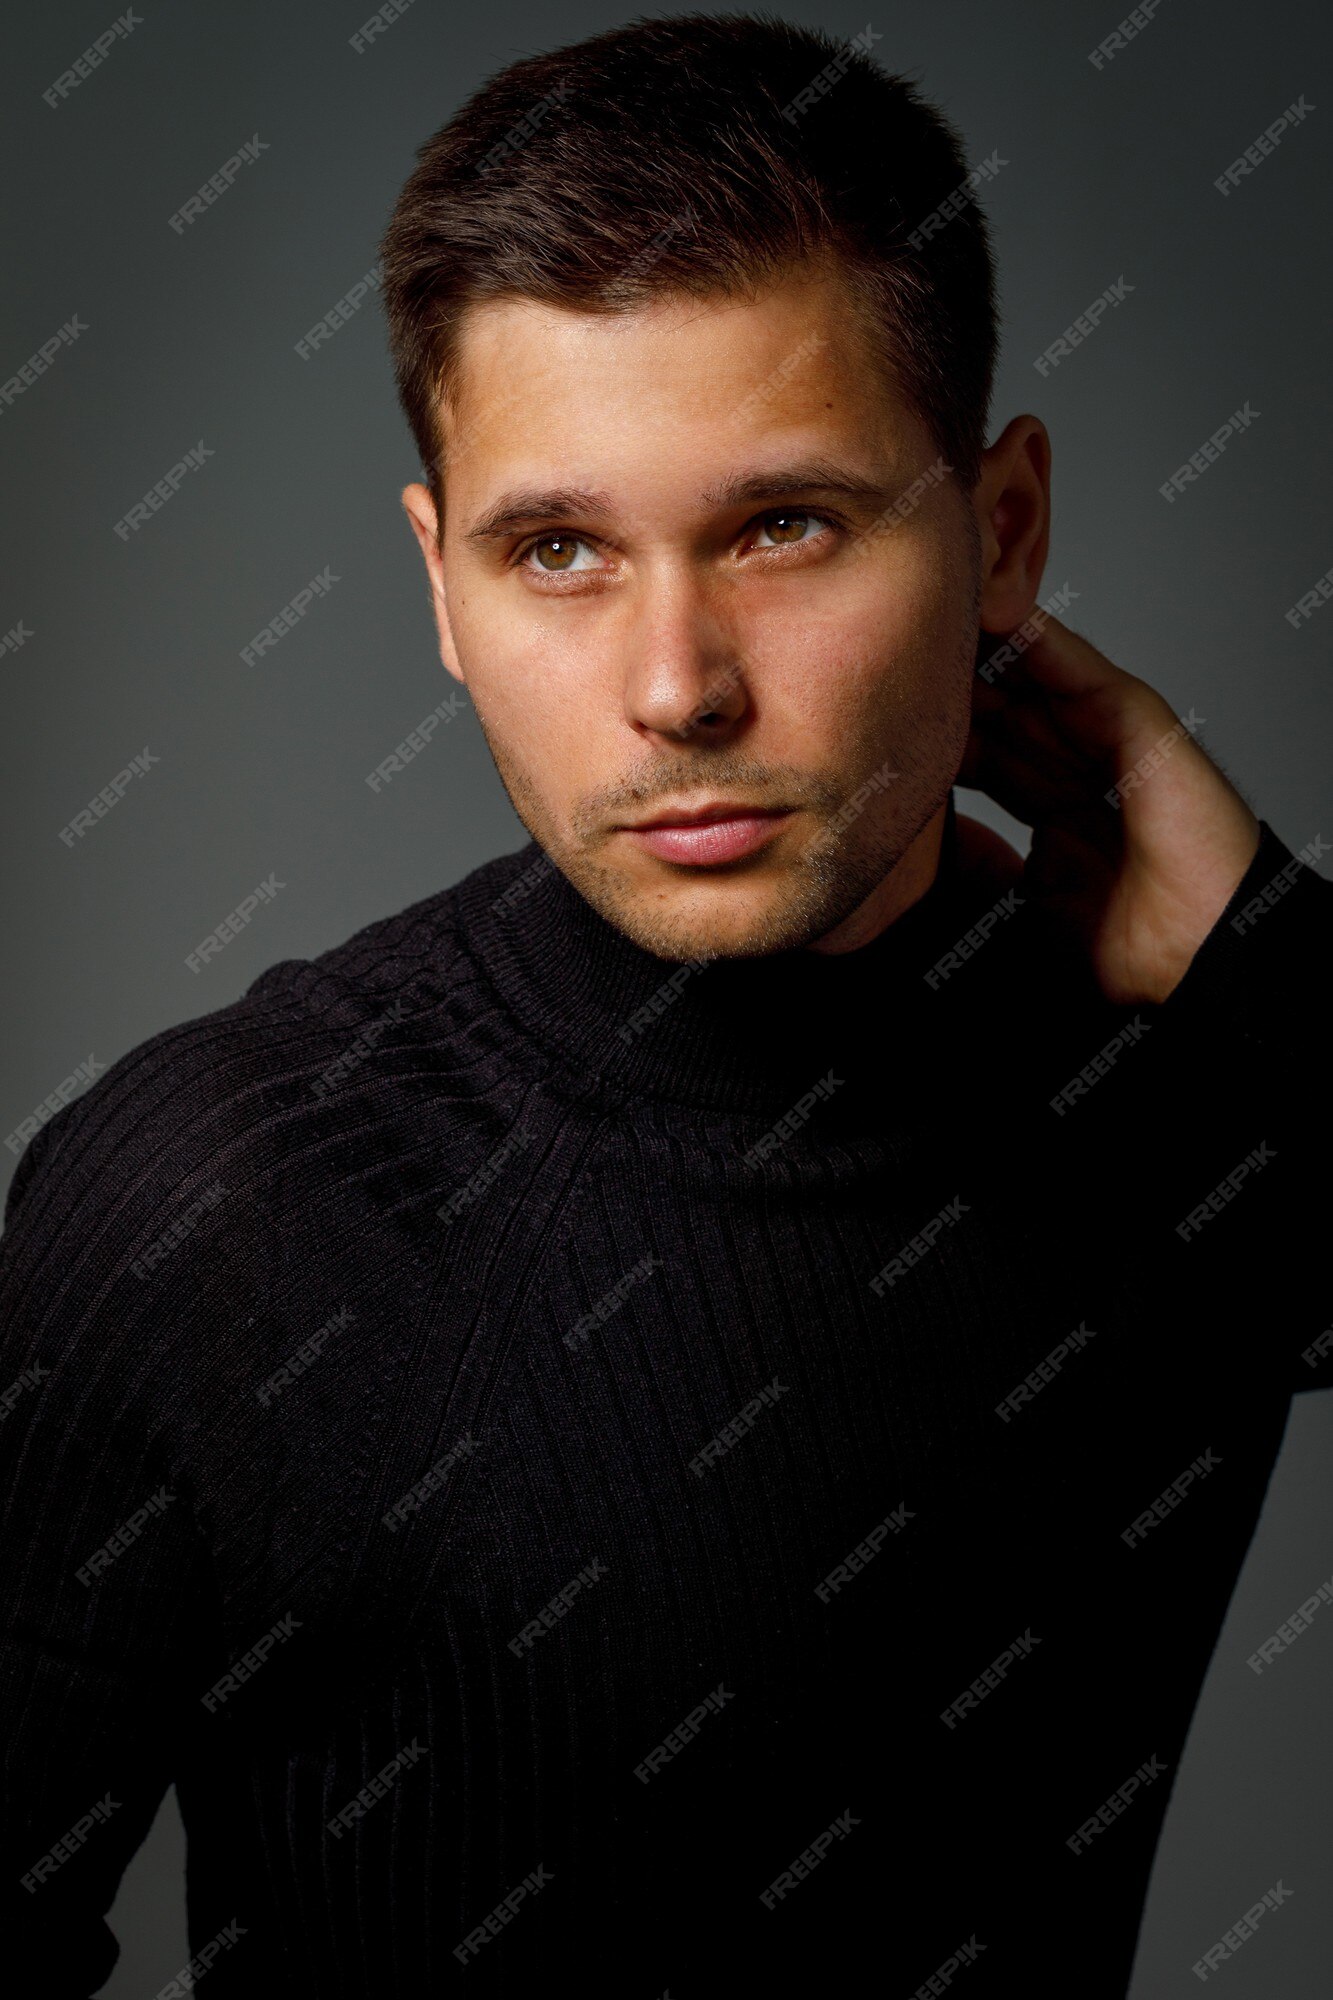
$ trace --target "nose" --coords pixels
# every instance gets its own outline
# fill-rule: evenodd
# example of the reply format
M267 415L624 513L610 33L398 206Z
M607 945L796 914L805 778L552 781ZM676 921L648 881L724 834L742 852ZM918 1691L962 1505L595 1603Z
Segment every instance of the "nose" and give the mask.
M668 743L694 737L702 740L727 741L751 706L742 651L702 591L687 576L655 577L637 606L628 641L624 696L626 720L641 733Z

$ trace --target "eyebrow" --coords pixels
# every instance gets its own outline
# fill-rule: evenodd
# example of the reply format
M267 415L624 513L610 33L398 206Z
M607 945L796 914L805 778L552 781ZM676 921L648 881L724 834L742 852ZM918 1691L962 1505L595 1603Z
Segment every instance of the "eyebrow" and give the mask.
M842 497L851 501L878 501L897 490L894 482L856 476L832 460L814 458L759 472L735 475L705 490L699 498L706 507L723 507L776 499L800 492ZM612 513L612 497L604 490L573 487L518 489L501 495L465 533L464 540L476 544L498 540L535 521Z

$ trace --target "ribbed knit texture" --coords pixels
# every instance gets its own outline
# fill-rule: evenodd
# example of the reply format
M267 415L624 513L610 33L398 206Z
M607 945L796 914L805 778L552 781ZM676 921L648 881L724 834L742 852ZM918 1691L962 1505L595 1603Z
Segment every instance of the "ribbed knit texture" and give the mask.
M1330 888L1307 868L1240 930L1230 922L1292 859L1273 831L1181 985L1057 1113L1050 1101L1126 1027L1030 903L1002 910L959 876L952 817L939 879L921 903L864 950L675 967L640 950L594 912L532 843L312 960L276 963L234 1004L153 1036L47 1123L19 1162L0 1251L0 1685L4 1739L0 1960L16 1994L85 2000L116 1956L105 1913L168 1785L176 1785L189 1839L189 1934L211 1997L578 1993L620 1999L916 1993L952 1957L968 1994L1124 1996L1151 1863L1191 1715L1280 1443L1291 1392L1328 1379L1300 1359L1328 1316L1315 1279L1327 1062L1309 1033L1330 937ZM1263 1144L1271 1156L1185 1240L1175 1227ZM1202 1460L1178 1504L1152 1504ZM1098 1810L1144 1766L1124 1810Z

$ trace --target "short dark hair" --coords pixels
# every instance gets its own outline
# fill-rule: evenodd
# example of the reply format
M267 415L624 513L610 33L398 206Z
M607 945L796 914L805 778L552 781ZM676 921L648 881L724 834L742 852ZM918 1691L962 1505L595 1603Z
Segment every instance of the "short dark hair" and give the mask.
M443 465L437 405L454 402L459 321L469 306L508 295L593 313L631 310L665 294L752 295L811 257L835 255L899 392L919 412L956 481L969 490L980 475L997 347L995 276L988 235L957 132L906 78L885 73L857 44L767 17L694 15L634 22L555 51L518 60L490 79L420 149L381 243L383 293L397 390L442 522Z

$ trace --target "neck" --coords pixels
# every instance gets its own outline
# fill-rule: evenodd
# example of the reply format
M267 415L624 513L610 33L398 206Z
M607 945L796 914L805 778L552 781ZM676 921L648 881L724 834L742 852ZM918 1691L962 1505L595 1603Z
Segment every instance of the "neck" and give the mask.
M940 1031L946 1010L923 974L964 933L973 914L972 886L960 878L952 799L902 894L907 906L858 947L790 950L759 957L672 965L643 950L594 910L534 842L477 870L458 885L458 910L465 941L507 1014L540 1050L545 1074L561 1071L586 1090L592 1077L602 1089L724 1111L784 1111L831 1065L859 1084L837 1095L851 1115L879 1116L870 1099L884 1092L900 1093L915 1067L927 1067L926 1046ZM933 841L935 873L928 876Z
M947 831L952 838L954 820L953 793L929 820L895 865L857 909L807 949L829 955L861 949L894 923L929 892L938 876Z

